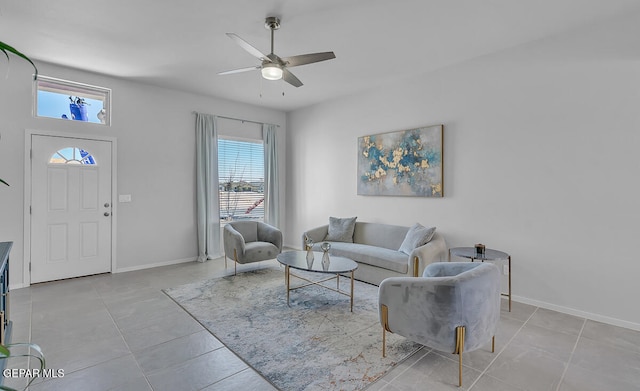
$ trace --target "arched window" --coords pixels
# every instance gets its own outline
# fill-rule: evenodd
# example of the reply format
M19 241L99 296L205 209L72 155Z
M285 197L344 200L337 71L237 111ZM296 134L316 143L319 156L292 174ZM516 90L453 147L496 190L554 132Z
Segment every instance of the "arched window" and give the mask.
M51 157L49 163L52 164L77 164L94 165L96 164L95 160L91 154L87 151L76 147L66 147L55 152Z

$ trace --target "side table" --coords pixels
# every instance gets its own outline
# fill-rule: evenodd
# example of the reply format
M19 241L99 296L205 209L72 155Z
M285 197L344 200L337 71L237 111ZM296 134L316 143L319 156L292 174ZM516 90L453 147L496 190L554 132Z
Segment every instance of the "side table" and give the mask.
M470 259L473 263L475 260L486 261L508 260L508 294L503 293L500 295L508 296L509 313L512 309L511 264L511 256L504 252L487 248L483 254L477 253L475 247L455 247L449 249L449 261L451 261L451 256L460 257Z

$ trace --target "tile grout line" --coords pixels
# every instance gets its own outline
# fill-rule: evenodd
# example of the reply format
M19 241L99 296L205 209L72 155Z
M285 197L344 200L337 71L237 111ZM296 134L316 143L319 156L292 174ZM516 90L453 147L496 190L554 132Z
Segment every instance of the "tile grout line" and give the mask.
M502 353L522 330L528 322L535 314L538 311L539 307L536 308L518 330L495 356L491 361L485 368L481 373L469 387L468 390L472 390L476 384L486 373L493 363L499 358Z
M574 355L581 337L582 337L583 332L586 325L587 320L588 319L584 318L583 323L577 338L570 355L568 360L566 364L560 379L556 388L556 391L559 391L569 367Z
M105 307L116 327L123 341L137 365L146 382L150 390L154 390L145 371L141 367L136 356L124 337L122 330L105 304ZM167 294L164 290L169 288L152 288L157 290L166 298L167 298L179 308L193 318L193 316L181 307L172 297ZM175 338L149 347L148 348L165 344L180 338L186 337L200 332L203 330L199 330L185 336ZM224 346L201 354L186 361L190 361L216 350L223 348ZM149 376L162 371L165 369L160 369L149 372ZM204 331L210 332L202 325ZM100 295L101 300L104 302L102 295Z
M228 351L239 359L244 363L246 367L240 371L230 375L213 383L206 386L206 387L210 387L210 386L228 378L239 374L247 370L251 370L263 379L277 390L279 389L269 380L261 373L256 370L252 367L241 357L233 351L225 344L210 330L199 320L179 303L163 289L160 291L179 308L193 319L202 326L203 330L210 334L214 338L219 342L220 342L222 346L214 350L224 349ZM225 275L221 276L225 278Z
M407 371L415 365L427 355L433 351L433 349L423 345L424 346L414 353L415 354L413 355L418 354L419 351L425 349L429 350L424 353L410 365L390 380L386 380L384 381L388 383L382 388L385 388L390 385L392 385L394 381L404 374ZM383 380L385 376L383 376L378 380ZM412 355L408 357L406 358L409 359ZM375 384L375 381L374 383L371 384Z
M121 329L112 314L104 299L104 298L100 291L98 290L93 281L91 281L91 285L100 299L101 302L118 332L129 353L135 362L140 372L141 373L150 389L150 390L154 390L150 382L145 373L141 367L130 346L124 337Z

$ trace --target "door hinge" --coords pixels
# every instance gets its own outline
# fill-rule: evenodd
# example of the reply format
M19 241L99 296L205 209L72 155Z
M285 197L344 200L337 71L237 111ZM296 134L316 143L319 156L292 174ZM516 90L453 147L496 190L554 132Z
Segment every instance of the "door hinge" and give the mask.
M30 206L30 208L29 213L32 214L32 206Z
M29 272L31 272L31 261L29 264Z
M31 160L33 156L33 152L31 148L30 150L30 158Z

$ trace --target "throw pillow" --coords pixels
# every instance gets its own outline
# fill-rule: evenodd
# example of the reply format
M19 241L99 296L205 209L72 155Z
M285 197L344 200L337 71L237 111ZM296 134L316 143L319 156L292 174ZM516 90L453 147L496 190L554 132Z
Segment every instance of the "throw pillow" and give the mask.
M418 223L415 223L408 231L403 242L400 247L398 251L402 252L408 255L416 248L426 244L432 239L435 233L436 227L425 227Z
M356 217L348 218L340 218L330 217L328 229L328 233L324 240L329 241L344 242L353 243L353 235L355 227Z

